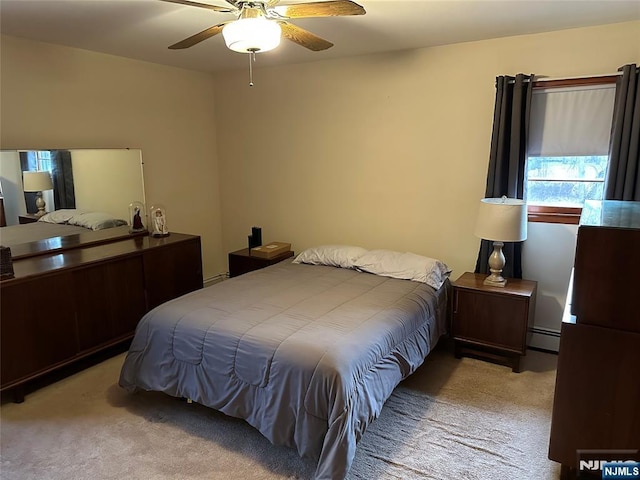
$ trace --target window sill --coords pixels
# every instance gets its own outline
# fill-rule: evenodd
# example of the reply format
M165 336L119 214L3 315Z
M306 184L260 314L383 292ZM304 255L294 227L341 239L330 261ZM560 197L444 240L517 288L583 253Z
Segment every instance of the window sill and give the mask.
M528 205L528 221L538 223L553 223L575 225L579 224L582 207L558 207L544 206Z

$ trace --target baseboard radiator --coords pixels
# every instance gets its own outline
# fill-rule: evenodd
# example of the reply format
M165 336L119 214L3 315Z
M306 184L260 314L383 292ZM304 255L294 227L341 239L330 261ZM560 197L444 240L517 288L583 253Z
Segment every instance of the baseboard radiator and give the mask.
M557 330L540 327L534 327L531 330L532 334L531 340L528 346L531 347L554 352L559 352L560 330Z
M228 278L228 273L224 272L225 273L220 273L206 279L204 279L203 286L205 288L212 285L220 282Z

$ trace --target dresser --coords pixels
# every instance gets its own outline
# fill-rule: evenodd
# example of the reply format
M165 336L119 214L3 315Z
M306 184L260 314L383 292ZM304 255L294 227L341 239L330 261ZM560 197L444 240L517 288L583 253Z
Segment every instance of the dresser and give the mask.
M580 468L578 460L585 450L609 451L640 448L640 307L637 300L640 295L640 202L603 201L586 203L580 220L573 273L562 323L549 449L549 458L562 464L562 478L575 478Z
M16 401L23 401L23 385L43 375L130 340L140 319L155 306L203 286L200 236L173 233L166 237L137 236L89 246L82 246L49 254L42 254L15 260L12 265L16 277L0 282L0 365L1 391L12 390Z

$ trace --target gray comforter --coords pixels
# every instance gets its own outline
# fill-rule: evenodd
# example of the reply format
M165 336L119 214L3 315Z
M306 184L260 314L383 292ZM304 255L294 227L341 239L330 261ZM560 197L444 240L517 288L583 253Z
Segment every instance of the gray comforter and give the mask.
M0 241L2 245L11 247L16 245L43 240L49 238L66 236L91 231L86 228L71 225L50 223L46 222L35 222L33 223L0 227Z
M316 479L344 479L354 457L356 445L369 423L378 416L384 403L398 383L419 366L444 330L447 283L438 292L423 283L394 279L334 267L297 264L285 262L222 282L171 301L149 312L140 323L121 371L120 385L131 391L139 389L165 392L172 396L188 398L233 416L245 419L273 443L295 447L300 455L318 459Z

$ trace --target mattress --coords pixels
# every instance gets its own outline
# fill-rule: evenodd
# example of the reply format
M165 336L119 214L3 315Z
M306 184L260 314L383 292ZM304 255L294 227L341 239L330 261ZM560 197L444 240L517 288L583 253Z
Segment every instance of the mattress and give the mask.
M2 245L11 247L17 245L48 239L54 237L61 237L90 231L84 227L62 224L56 224L44 222L34 222L32 223L8 226L0 228L0 241Z
M301 456L317 459L316 479L343 479L353 460L357 443L369 424L379 415L384 403L398 383L420 366L445 329L448 281L437 291L423 283L389 278L342 268L291 263L287 261L219 283L168 302L149 312L140 322L121 371L120 385L129 391L142 390L159 391L177 397L188 398L232 416L244 419L273 443L295 448Z

